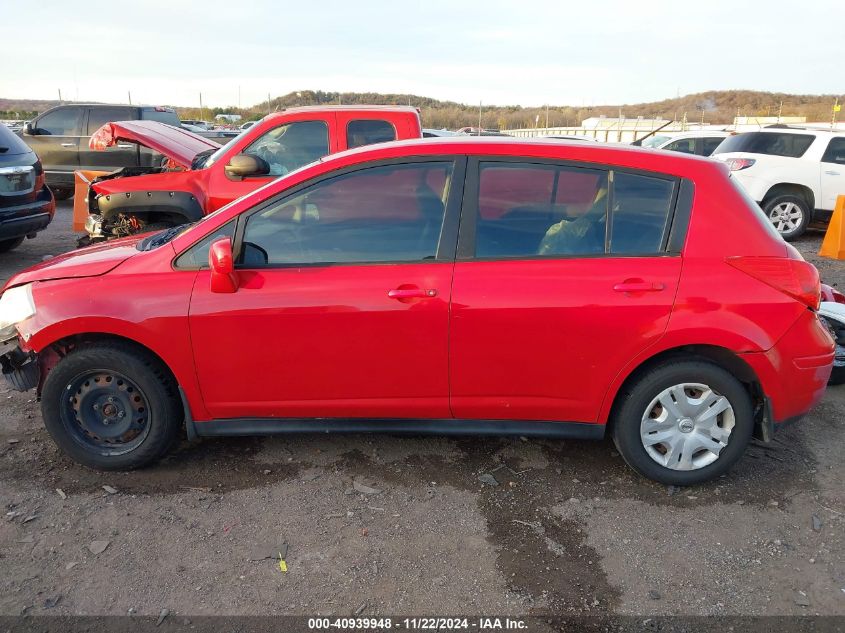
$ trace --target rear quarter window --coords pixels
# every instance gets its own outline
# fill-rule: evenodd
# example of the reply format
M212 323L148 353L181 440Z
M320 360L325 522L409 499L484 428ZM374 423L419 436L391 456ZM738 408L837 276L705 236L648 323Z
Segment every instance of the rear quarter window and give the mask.
M617 171L614 175L613 192L612 223L610 233L610 253L623 255L656 254L662 251L662 247L672 209L675 181Z

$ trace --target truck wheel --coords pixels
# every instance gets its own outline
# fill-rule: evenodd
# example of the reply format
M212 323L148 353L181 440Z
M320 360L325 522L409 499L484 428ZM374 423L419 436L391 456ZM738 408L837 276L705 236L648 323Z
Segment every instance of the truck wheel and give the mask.
M66 200L74 196L74 190L70 188L55 188L51 187L54 197L57 201L61 201Z
M708 481L724 473L740 458L751 438L754 424L752 402L744 386L726 370L709 362L698 360L677 360L657 367L644 374L623 392L612 421L614 442L627 463L642 475L664 484L686 486Z
M0 253L4 253L12 250L19 246L24 241L25 237L19 237L6 240L0 241Z
M810 220L811 211L805 199L801 197L792 195L779 195L766 202L763 206L764 211L772 223L784 239L790 241L798 237L804 233Z
M152 356L129 345L108 342L89 345L75 349L62 358L47 376L42 393L42 412L46 428L59 447L75 461L97 470L128 470L142 467L159 459L171 450L178 438L184 415L174 382L162 364Z

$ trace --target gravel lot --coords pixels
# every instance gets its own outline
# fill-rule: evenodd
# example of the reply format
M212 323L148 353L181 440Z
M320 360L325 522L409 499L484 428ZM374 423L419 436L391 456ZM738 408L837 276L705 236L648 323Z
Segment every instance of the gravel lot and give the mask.
M842 434L845 429L845 388L830 388L824 402L800 423L781 432L772 445L756 444L730 474L706 486L677 490L647 482L626 468L610 442L416 438L384 436L304 436L292 438L208 440L183 447L160 465L137 473L103 474L80 467L58 453L44 429L33 394L13 393L0 383L0 498L5 516L0 522L0 614L159 614L165 608L175 615L230 614L427 614L492 613L522 615L711 614L776 615L845 614L845 482ZM70 204L63 202L51 229L0 259L0 281L19 269L73 247ZM845 288L845 264L815 258L822 234L813 232L797 245L829 281ZM277 554L286 548L287 574L280 571ZM485 472L494 475L496 486L478 480Z

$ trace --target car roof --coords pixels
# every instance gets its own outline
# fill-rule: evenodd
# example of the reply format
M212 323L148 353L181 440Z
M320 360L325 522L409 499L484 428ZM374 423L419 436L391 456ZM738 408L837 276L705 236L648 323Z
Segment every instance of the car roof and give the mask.
M741 132L741 134L748 133L762 133L771 134L775 133L798 134L821 134L831 136L841 136L845 135L845 130L832 130L819 128L807 127L769 126L758 130L750 130L746 132Z
M325 163L343 162L354 157L354 162L361 162L371 155L375 161L387 153L395 153L400 156L415 156L414 149L425 155L436 155L440 149L444 154L482 154L519 156L520 149L524 149L528 154L547 155L556 151L563 151L573 156L558 158L600 163L618 161L606 159L612 155L615 159L626 157L632 162L647 162L659 156L662 163L692 166L694 164L711 166L718 163L705 157L682 153L620 144L590 143L561 143L548 140L507 137L457 136L410 139L368 145L332 154L320 159ZM660 168L653 171L664 171Z
M694 130L692 131L688 131L675 133L671 133L673 140L685 138L694 138L710 136L728 136L733 133L725 130Z
M273 113L267 116L287 114L292 113L323 111L328 110L338 112L346 111L363 112L384 112L409 113L420 114L417 108L410 106L382 105L320 105L318 106L299 106L287 108L278 112Z

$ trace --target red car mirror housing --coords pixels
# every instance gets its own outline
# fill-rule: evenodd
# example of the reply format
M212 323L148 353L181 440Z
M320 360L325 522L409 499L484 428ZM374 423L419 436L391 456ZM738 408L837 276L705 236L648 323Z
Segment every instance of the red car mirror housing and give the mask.
M212 243L209 253L209 263L211 270L210 288L212 293L233 293L237 291L238 287L238 277L234 270L233 255L231 246L231 242L229 238L222 238Z

